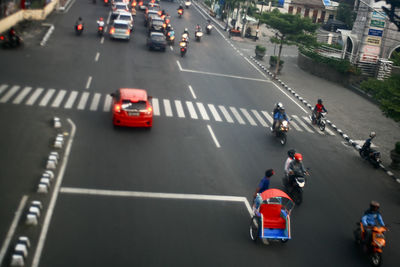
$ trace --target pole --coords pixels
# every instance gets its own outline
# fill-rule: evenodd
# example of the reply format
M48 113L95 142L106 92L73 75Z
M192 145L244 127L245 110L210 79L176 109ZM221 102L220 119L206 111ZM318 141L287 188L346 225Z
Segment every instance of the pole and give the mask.
M258 38L259 29L260 23L260 18L257 25L256 36L255 40L259 39ZM262 16L263 6L264 6L264 2L261 2L262 8L261 6L260 16Z

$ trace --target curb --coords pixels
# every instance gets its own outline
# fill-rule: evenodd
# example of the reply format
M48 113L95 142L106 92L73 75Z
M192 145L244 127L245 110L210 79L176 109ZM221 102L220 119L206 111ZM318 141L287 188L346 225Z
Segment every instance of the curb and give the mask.
M312 111L313 110L313 106L307 103L308 102L301 97L291 88L282 81L275 75L271 72L254 57L250 55L250 59L254 61L263 71L271 76L271 78L278 82L280 85L288 91L299 100L307 107ZM337 128L335 124L333 124L330 120L326 120L326 123L339 134L341 135L343 139L350 144L358 151L362 148L356 143L347 135L340 129ZM385 171L388 176L389 176L398 183L400 183L400 179L396 177L395 176L391 171L387 169L384 165L380 164L380 168Z

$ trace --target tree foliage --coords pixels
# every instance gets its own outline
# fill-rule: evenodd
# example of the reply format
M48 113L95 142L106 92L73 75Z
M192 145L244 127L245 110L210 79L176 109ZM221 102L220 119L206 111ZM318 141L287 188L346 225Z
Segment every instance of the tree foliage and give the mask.
M400 31L400 16L398 15L400 11L400 1L398 0L386 0L385 2L388 4L390 4L390 9L386 8L387 7L382 6L382 8L389 18L390 21L396 25L399 31ZM382 0L380 0L375 0L375 2L378 2Z
M344 22L348 27L350 29L352 29L356 14L353 10L353 8L350 4L342 2L341 2L338 7L337 12L337 17L336 15L337 20Z

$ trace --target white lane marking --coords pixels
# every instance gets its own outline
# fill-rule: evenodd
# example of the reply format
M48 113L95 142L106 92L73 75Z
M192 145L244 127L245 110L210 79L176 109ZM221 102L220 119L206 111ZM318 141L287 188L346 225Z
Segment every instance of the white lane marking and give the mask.
M102 45L104 42L104 36L102 36L100 42Z
M89 94L88 92L84 92L81 96L77 109L79 110L83 110L85 108L87 100L88 100Z
M191 85L188 86L191 93L194 99L197 99L196 95Z
M208 104L208 106L215 120L216 121L221 122L222 120L214 105L212 104Z
M298 126L294 120L291 120L290 122L290 126L292 126L297 130L301 132L303 132L303 130Z
M103 111L106 112L110 111L111 108L112 98L108 93L105 97L105 103L104 101Z
M262 82L271 83L271 81L263 79L253 78L240 76L224 74L219 73L215 73L200 71L184 69L181 68L179 62L177 61L178 64L180 68L180 71L184 72L188 72L202 74L214 76L226 77L231 78L247 80L258 81Z
M110 11L109 11L106 23L107 24L111 23L110 22L112 12Z
M299 118L299 117L295 115L292 115L293 118L307 131L311 133L315 133Z
M64 106L65 109L71 109L77 97L78 93L77 91L72 91L70 94L70 95L67 100L67 101Z
M170 50L173 51L174 51L174 49L171 45L170 47Z
M172 117L173 116L170 102L168 99L163 99L163 102L166 116L168 117Z
M38 98L44 90L44 88L37 88L33 93L28 99L26 103L24 104L31 106L35 103Z
M176 62L178 66L180 71L182 71L182 68L179 61L177 60Z
M244 120L242 118L236 108L233 107L229 107L234 116L239 123L240 124L245 124Z
M63 99L66 93L66 90L60 90L55 99L51 105L51 107L60 107L58 106L62 103L61 102Z
M158 116L160 115L159 100L156 98L152 98L152 99L153 115Z
M232 118L224 106L220 105L218 106L225 118L228 123L234 123L234 122Z
M198 119L198 117L194 107L193 103L189 101L186 101L186 104L189 111L190 115L192 119Z
M99 101L100 103L101 94L99 93L95 93L90 106L90 110L92 111L96 111L98 109Z
M23 213L23 208L25 207L28 196L24 195L21 200L18 206L17 210L14 215L14 217L6 236L0 251L0 265L2 265L3 260L8 248L12 238L14 235L16 229L20 220L21 216Z
M201 115L204 121L205 120L210 120L210 119L203 104L199 102L196 103Z
M55 89L49 89L45 95L40 102L39 105L40 106L44 107L47 106L48 103L50 99L55 92Z
M101 53L97 52L95 57L95 61L96 63L99 59L100 54Z
M242 108L240 108L241 111L245 117L250 123L253 126L257 126L257 124L251 116L246 109Z
M40 234L39 239L32 263L32 267L38 267L40 259L46 238L47 234L49 228L52 215L53 214L58 195L60 191L61 186L64 175L68 161L71 149L75 134L76 128L74 123L68 117L67 121L71 124L71 132L69 136L68 144L67 144L61 166L60 167L53 192L49 204L43 223L43 226Z
M217 148L220 148L220 145L210 125L207 125L207 127L212 137Z
M185 118L185 116L181 101L179 100L175 100L175 104L178 116L178 117L183 118Z
M16 85L14 86L0 99L0 103L6 103L20 88L20 86Z
M0 94L9 86L6 84L2 84L0 87Z
M267 111L262 111L260 112L264 115L271 125L273 124L273 119L271 115L269 115Z
M29 93L32 89L32 87L25 87L18 96L14 99L13 104L20 104L23 100Z
M268 125L267 124L261 116L256 110L253 109L251 110L254 115L263 127L268 127Z
M86 89L89 89L92 79L92 76L90 76L89 75L88 80L86 84Z

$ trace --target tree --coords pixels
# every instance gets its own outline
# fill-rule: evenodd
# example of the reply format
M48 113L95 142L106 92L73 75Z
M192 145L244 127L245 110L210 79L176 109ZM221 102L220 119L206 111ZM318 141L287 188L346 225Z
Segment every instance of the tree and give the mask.
M382 8L389 18L389 20L395 24L397 27L399 32L400 30L400 16L396 14L396 12L399 13L400 9L400 1L398 0L386 0L386 3L391 5L390 9L386 8L387 7L382 6ZM375 0L375 2L379 2L381 0Z
M356 14L353 10L354 9L351 5L347 3L341 2L338 7L337 12L337 17L336 15L337 20L344 22L348 27L350 29L352 29L354 21Z
M264 13L259 16L260 23L266 24L277 31L276 36L271 38L271 42L279 44L279 49L276 68L275 71L275 75L278 73L281 53L283 44L292 45L302 44L307 45L314 44L316 41L314 34L318 26L317 24L313 24L310 18L302 18L298 15L286 14L280 13L278 9L275 9L271 12Z

